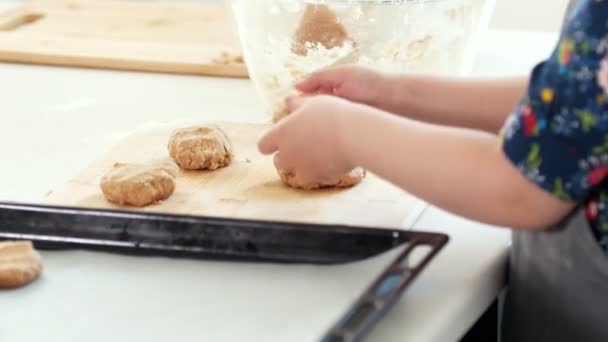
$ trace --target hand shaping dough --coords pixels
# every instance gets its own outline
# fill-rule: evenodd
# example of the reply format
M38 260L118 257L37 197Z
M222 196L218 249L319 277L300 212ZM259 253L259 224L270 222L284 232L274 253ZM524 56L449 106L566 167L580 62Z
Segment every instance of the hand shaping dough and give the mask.
M275 167L283 183L291 187L307 190L313 190L330 187L345 188L354 186L361 182L366 177L366 171L360 168L356 168L344 176L335 184L329 183L318 183L302 184L298 182L295 174L281 169L275 164ZM284 101L280 101L276 107L273 120L275 124L290 114Z
M292 172L287 172L277 167L277 171L283 183L291 187L306 190L318 190L318 189L335 187L336 188L345 188L352 187L360 183L364 179L366 175L366 171L361 168L356 168L347 174L342 177L337 183L302 183L298 182L296 175Z
M341 46L348 39L348 35L343 25L339 23L335 13L326 5L318 5L308 4L301 20L300 25L295 34L292 46L292 52L302 56L306 56L308 52L307 46L313 46L319 44L323 45L325 48L330 49Z
M205 169L214 170L227 166L231 163L233 156L233 149L231 141L223 130L217 126L213 125L198 126L180 129L174 131L169 141L168 147L170 155L173 159L182 169L191 170L201 170Z
M5 289L22 287L32 282L38 278L43 269L41 256L33 247L31 242L27 241L22 241L18 242L0 242L0 287Z
M127 205L141 207L152 204L170 197L173 193L175 189L175 181L178 171L178 167L172 162L155 162L157 163L137 164L130 164L116 163L110 171L102 178L100 186L103 193L108 201L120 205Z

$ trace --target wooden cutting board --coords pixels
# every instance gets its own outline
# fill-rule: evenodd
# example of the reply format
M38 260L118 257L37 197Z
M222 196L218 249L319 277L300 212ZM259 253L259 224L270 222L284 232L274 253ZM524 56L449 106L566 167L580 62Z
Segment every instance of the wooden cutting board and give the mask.
M52 65L183 74L243 77L247 77L247 69L243 61L237 34L232 17L224 6L184 3L152 3L94 0L40 0L31 2L0 16L0 61Z
M235 160L231 166L212 172L183 172L178 176L175 194L166 201L143 209L121 208L126 209L171 213L203 215L224 217L318 223L328 223L397 228L402 226L404 220L419 215L424 205L420 200L370 174L360 185L350 189L310 191L296 190L283 185L276 174L271 157L261 156L257 150L256 141L269 126L253 124L220 123L223 128L231 138L235 148ZM116 162L144 162L156 159L167 158L166 146L171 133L177 126L163 126L137 132L117 144L107 154L64 185L48 193L46 201L51 204L99 208L120 208L107 202L99 189L99 179Z

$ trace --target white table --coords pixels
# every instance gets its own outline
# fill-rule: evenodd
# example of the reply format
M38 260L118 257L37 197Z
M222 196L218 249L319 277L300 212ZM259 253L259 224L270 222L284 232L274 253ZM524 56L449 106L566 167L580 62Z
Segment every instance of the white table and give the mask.
M263 117L256 95L248 82L241 80L99 71L0 64L0 95L2 106L0 113L0 148L2 175L0 179L0 200L36 202L45 191L71 177L134 128L156 123L201 118L212 120L257 121ZM18 291L0 292L0 341L67 341L76 340L99 341L162 341L176 338L181 341L211 340L201 328L203 319L214 319L204 308L219 308L232 298L231 294L209 296L199 290L207 281L204 270L195 262L158 259L145 260L82 252L44 253L48 275L32 286ZM485 311L503 287L510 231L487 226L450 215L430 206L416 224L415 228L445 232L451 236L452 241L372 334L370 341L453 341L459 339ZM507 74L525 72L552 49L553 35L493 31L484 36L476 74ZM272 341L271 331L281 331L281 337L291 336L293 341L304 336L297 329L313 325L316 315L311 315L310 321L290 322L287 305L266 314L277 317L277 322L263 326L252 324L234 327L225 339ZM233 266L209 264L214 272L234 281ZM344 279L335 279L331 286L342 286L350 279L359 279L360 275L349 270ZM289 302L289 287L272 293L277 302ZM270 284L248 284L244 292ZM326 307L332 316L344 307ZM379 270L370 264L366 270L374 274ZM258 272L260 268L250 267L243 272ZM232 317L216 317L219 324ZM234 317L240 317L246 312L235 312ZM305 279L313 285L317 279Z

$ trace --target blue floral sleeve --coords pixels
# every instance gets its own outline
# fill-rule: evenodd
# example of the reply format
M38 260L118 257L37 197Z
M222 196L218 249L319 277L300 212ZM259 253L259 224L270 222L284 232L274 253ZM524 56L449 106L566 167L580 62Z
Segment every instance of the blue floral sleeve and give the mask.
M608 1L580 1L570 14L557 47L551 56L533 70L527 95L510 119L503 131L505 153L530 180L561 199L579 202L585 201L604 181L608 175L608 61L606 57L608 45Z
M503 149L507 157L535 184L559 198L584 205L590 227L608 256L608 0L579 0L568 14L562 35L552 55L533 70L526 96L512 115L502 131Z

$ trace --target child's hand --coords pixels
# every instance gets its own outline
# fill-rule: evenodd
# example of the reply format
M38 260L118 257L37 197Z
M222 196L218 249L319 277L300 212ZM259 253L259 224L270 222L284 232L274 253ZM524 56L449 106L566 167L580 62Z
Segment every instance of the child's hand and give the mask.
M379 72L359 66L341 66L314 73L307 79L295 85L297 89L306 95L315 94L332 95L340 97L356 102L374 106L383 101L381 99L384 92L382 92L384 76Z
M356 105L336 97L324 96L311 96L290 98L287 103L291 114L276 125L259 141L259 150L264 154L268 155L277 152L275 156L275 163L277 167L287 171L293 171L302 183L319 182L333 183L354 167L344 153L340 139L340 126L342 122L343 113L347 115Z

